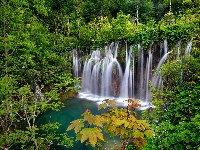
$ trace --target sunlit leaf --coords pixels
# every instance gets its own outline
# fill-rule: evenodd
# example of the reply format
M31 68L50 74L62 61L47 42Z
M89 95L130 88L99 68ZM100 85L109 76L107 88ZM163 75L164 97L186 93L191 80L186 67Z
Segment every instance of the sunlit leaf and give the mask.
M84 121L87 121L91 126L93 123L94 119L94 115L93 115L89 113L84 113Z
M152 130L145 130L144 133L146 136L153 136L154 135L154 131Z
M140 103L140 100L137 100L129 98L130 99L124 101L128 101L128 103Z
M104 104L100 104L98 107L98 111L99 110L103 108L105 109L107 106L107 104L106 103L102 103Z
M102 124L107 120L103 119L105 118L98 115L93 115L89 113L85 113L83 114L84 118L84 121L87 121L90 125L94 124L92 125L100 126L101 128Z
M107 122L106 121L104 118L98 115L96 115L93 119L93 124L97 126L102 127L103 123Z
M94 147L96 144L98 139L104 141L103 135L101 130L99 128L93 127L95 128L85 128L80 132L81 136L81 143L82 143L87 140L89 140L90 144Z
M127 105L130 107L128 108L136 108L141 106L141 104L134 103L132 104Z
M105 102L109 105L116 105L118 103L114 100L108 100Z
M135 130L133 134L135 139L137 137L142 137L143 138L144 137L144 133L139 131L140 130Z
M72 121L70 125L68 126L67 131L72 130L70 129L74 129L76 134L77 133L82 129L80 128L84 127L84 124L83 119L79 119L77 120Z

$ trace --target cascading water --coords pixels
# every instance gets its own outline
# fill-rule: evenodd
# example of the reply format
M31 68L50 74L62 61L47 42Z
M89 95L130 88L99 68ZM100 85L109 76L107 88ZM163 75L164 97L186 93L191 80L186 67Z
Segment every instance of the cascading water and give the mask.
M160 87L162 83L162 77L158 74L160 71L161 67L164 63L167 57L172 51L171 51L167 53L161 58L161 59L158 64L156 68L156 71L153 76L152 81L152 85L155 87Z
M94 95L98 95L99 94L98 91L98 85L99 75L100 67L100 63L96 63L93 68L91 77L92 83L92 87L94 87L94 88L90 90L93 90Z
M122 76L122 70L120 65L116 58L117 56L118 43L112 43L111 45L106 47L105 50L105 57L101 59L100 51L98 50L92 52L91 57L87 60L85 62L83 70L82 79L82 85L81 83L82 88L81 92L84 93L91 94L96 97L100 96L103 97L108 97L112 95L116 96L117 92L115 91L113 86L119 86L121 82ZM118 81L116 85L113 85L115 77L116 78L118 78Z
M79 69L79 62L78 57L77 50L74 49L73 52L73 65L74 73L74 77L79 77L79 73L78 75ZM75 86L78 86L78 83L75 83Z
M135 71L134 62L135 64L134 58L134 54L133 52L132 59L132 63L133 61L132 66L132 78L133 76L132 80L131 84L132 82L132 90L133 88L132 93L132 98L135 98L135 89L134 82L135 84L135 79L134 74L135 76L135 72L134 69Z
M180 56L180 50L181 46L181 42L180 40L177 44L177 49L178 47L177 54L177 58L176 59L178 60Z
M167 54L168 49L167 44L167 39L165 39L164 42L164 54L162 58L160 60L156 68L156 70L152 78L152 86L156 87L160 87L162 84L162 77L157 73L159 73L161 68L165 61L167 57L171 52L168 52Z
M133 96L132 93L133 89L132 86L133 88L132 83L132 77L133 77L132 73L132 69L130 68L130 64L132 52L132 47L131 45L130 50L128 54L127 45L126 46L126 66L125 71L121 85L120 96L120 97L125 98L131 97Z
M98 82L97 78L99 74L99 69L97 69L100 62L100 51L98 50L94 51L93 51L90 58L89 59L85 61L82 75L82 79L81 92L89 92L93 91L94 87L93 89L94 84L96 89L96 85L98 85L98 83L96 84L92 83L92 79L96 79L95 83L96 81Z
M144 83L143 85L144 81L144 72L143 74L144 66L144 56L143 51L140 44L138 44L138 59L137 74L137 82L138 80L137 85L137 90L138 88L137 93L137 98L140 99L144 99Z
M167 43L167 39L165 39L164 42L164 55L167 53L168 49Z
M158 74L161 68L168 56L172 51L168 53L167 40L164 40L163 44L160 45L160 50L156 52L150 49L148 53L144 53L140 44L137 45L138 51L138 57L134 56L133 47L131 45L129 50L126 42L126 60L125 62L124 73L117 59L118 49L119 43L111 43L111 45L105 47L105 52L103 57L101 51L97 49L91 53L84 63L82 75L81 91L78 96L94 100L102 100L106 98L123 99L132 98L139 99L148 103L151 102L149 83L151 80L153 87L160 87L162 84L162 78ZM78 58L77 54L78 53L74 52L74 57L77 57L73 59L74 74L78 77L78 70L81 70L78 66ZM192 39L188 44L184 54L187 55L190 53L192 44ZM177 58L179 58L180 52L180 41L177 45L178 47Z
M118 43L112 43L111 46L107 47L106 46L105 52L105 56L101 62L102 67L101 72L101 81L100 96L103 97L110 97L112 95L116 96L117 92L115 91L113 86L119 86L120 82L121 82L122 74L122 70L120 65L116 58L117 56ZM114 82L115 84L114 78L118 78L118 80L117 84L113 85ZM117 87L116 88L117 90ZM114 94L111 94L112 93Z
M192 47L192 40L189 41L191 42L189 42L185 51L185 56L189 55Z
M145 101L146 101L150 100L150 96L149 92L150 92L149 86L150 74L152 70L152 63L153 57L151 51L151 50L150 48L149 54L147 59L146 68L146 87L145 92L146 90L145 97Z

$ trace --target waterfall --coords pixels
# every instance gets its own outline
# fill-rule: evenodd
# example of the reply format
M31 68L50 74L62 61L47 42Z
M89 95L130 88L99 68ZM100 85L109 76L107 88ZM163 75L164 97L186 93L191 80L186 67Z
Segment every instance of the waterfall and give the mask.
M162 56L162 43L160 41L160 59Z
M167 39L165 39L164 42L164 55L167 53L168 49L167 43Z
M187 45L185 52L185 56L188 56L190 53L192 46L192 41L191 39Z
M150 91L149 86L150 74L152 70L152 58L153 60L151 50L150 48L149 54L147 59L146 68L146 84L145 95L145 99L147 102L150 98L149 91Z
M130 46L130 48L126 42L125 45L125 59L123 71L118 61L118 54L119 42L114 43L114 42L104 48L104 56L99 49L94 50L86 59L83 66L82 78L81 89L80 95L84 98L95 100L106 99L104 98L115 99L123 99L132 98L139 99L147 103L151 102L150 90L149 85L149 81L151 81L153 87L162 88L161 86L163 83L162 78L159 74L161 68L168 56L172 51L168 52L167 38L160 45L160 51L155 50L157 49L153 49L151 44L149 52L144 52L141 45L139 43L136 47ZM74 76L76 77L80 76L79 71L80 69L78 65L78 54L74 49L73 54L73 60ZM190 53L192 44L192 39L188 44L185 50L185 55L188 55ZM179 58L181 54L180 49L180 40L177 44L178 49L176 58ZM137 56L134 56L134 51L135 53L137 49Z
M121 86L120 97L125 98L132 97L132 89L133 91L132 86L132 71L130 67L130 64L132 52L132 45L130 48L129 54L127 50L127 44L126 47L126 66L125 71L122 82ZM129 94L130 92L130 96Z
M78 54L76 49L74 49L73 52L73 65L74 73L74 77L79 77L78 70L79 72L79 65ZM75 83L75 86L78 86L78 83Z
M130 70L129 75L129 84L128 88L129 92L128 98L133 98L134 97L133 94L134 89L133 84L133 73L132 72L134 71Z
M180 56L180 50L181 46L181 42L180 40L177 44L177 58L176 59L178 60Z
M134 77L135 73L134 69L135 71L135 67L133 66L135 66L134 61L134 53L133 51L132 60L132 78L133 76L132 81L132 98L135 98L135 78ZM132 48L132 47L131 46L131 48Z
M152 81L152 85L155 87L160 87L160 86L162 83L162 79L160 75L157 73L159 73L161 68L165 61L167 57L172 51L171 51L167 53L161 58L161 59L158 64L156 68L156 70L153 76Z
M100 63L96 63L93 68L91 77L92 83L93 90L92 88L91 90L93 91L94 95L98 95L99 93L98 94L99 81L99 77L100 71L99 73L100 69Z
M138 88L137 92L137 96L139 99L143 99L144 97L144 88L143 90L144 86L143 88L144 77L143 73L144 65L144 58L143 51L140 44L138 44L138 58L137 73L137 88Z
M100 94L101 92L101 97L110 97L112 95L111 93L114 87L112 85L113 81L114 83L113 76L118 76L119 78L119 82L121 82L122 74L122 70L120 65L116 58L117 56L118 43L112 43L110 47L106 47L105 50L105 56L102 61L102 70L101 83ZM116 93L115 90L114 93ZM115 70L115 75L114 73Z
M93 51L90 58L85 61L83 71L82 78L82 82L81 87L82 85L81 91L84 92L90 92L94 89L93 85L94 86L98 85L98 83L92 83L92 79L97 79L98 74L99 70L97 70L97 68L99 68L101 68L96 66L100 65L98 64L100 59L100 51L98 50L94 51ZM94 72L95 69L93 71L93 67L94 68L96 68L96 70L96 72ZM95 80L95 82L98 82L98 80Z
M101 56L100 51L98 50L93 51L90 57L85 61L82 76L82 81L81 88L82 86L81 92L83 93L87 93L92 94L96 96L107 97L107 98L114 94L114 95L118 92L114 91L114 89L117 84L113 85L114 81L114 78L118 78L118 85L120 85L122 78L123 75L121 67L119 63L116 58L117 56L118 43L113 42L110 46L106 46L105 49L105 55L102 59Z
M158 74L160 71L161 66L163 65L168 55L169 54L172 52L166 52L168 51L167 40L166 38L164 41L164 54L162 58L160 60L156 68L156 70L152 78L152 85L155 87L160 87L162 84L162 77Z
M110 61L106 58L104 58L102 62L102 69L101 84L101 90L100 88L101 92L101 96L104 97L106 94L106 89L107 75L107 65L109 62Z

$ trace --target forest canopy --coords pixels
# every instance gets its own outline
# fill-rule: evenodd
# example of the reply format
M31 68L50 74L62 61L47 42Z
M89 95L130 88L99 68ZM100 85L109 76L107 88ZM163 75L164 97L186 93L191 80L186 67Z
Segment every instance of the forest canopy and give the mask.
M73 85L80 80L72 76L72 50L76 49L86 54L91 50L97 47L102 47L112 42L119 41L126 41L130 44L134 44L140 42L144 50L148 50L149 46L152 41L157 42L167 39L170 43L174 44L178 41L187 42L192 38L194 41L194 51L191 58L191 69L195 76L189 73L188 77L198 85L187 89L188 84L184 84L184 88L179 87L175 90L190 91L193 95L198 94L199 84L199 71L198 65L199 60L200 6L200 0L100 0L9 0L1 0L0 19L0 129L1 133L0 140L0 149L8 149L17 145L19 149L29 148L32 149L48 149L52 143L61 139L56 136L55 130L59 128L59 123L48 124L38 127L35 123L36 118L41 114L50 109L57 111L64 106L60 101L60 95L66 92L71 93L75 93L79 87ZM199 115L189 115L192 121L183 125L189 127L194 124L197 128ZM67 147L72 146L72 139L65 134L61 134L62 139L65 139L61 144ZM179 127L183 133L183 129L174 120L172 129L176 131ZM150 144L149 147L154 147L158 139L149 140ZM27 128L25 129L20 127L20 122L26 122ZM162 120L162 115L154 117ZM175 98L178 99L184 95L181 94ZM197 112L196 107L191 107ZM37 132L41 130L44 134ZM170 70L167 66L165 70ZM175 102L170 107L174 107ZM158 134L162 130L159 128ZM169 123L163 122L167 125Z

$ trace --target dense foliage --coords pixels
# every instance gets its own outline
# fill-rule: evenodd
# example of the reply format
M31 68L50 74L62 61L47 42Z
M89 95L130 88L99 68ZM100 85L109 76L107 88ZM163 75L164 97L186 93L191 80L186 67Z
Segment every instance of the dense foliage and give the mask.
M0 138L0 149L9 149L15 146L18 149L49 149L51 144L59 140L63 139L61 144L67 147L72 145L72 140L65 133L61 135L57 135L56 129L60 126L58 123L48 124L38 127L35 123L37 117L49 109L58 110L62 107L62 103L58 101L61 93L76 91L78 87L74 87L74 83L79 80L72 77L72 55L71 50L75 48L86 53L96 47L101 47L114 41L120 41L125 40L130 44L141 43L145 51L153 40L154 43L167 39L171 44L171 48L179 39L183 43L193 38L195 42L193 52L189 58L183 58L181 63L174 61L168 62L163 68L162 76L165 82L165 91L155 90L153 103L157 106L154 111L144 117L152 123L156 120L161 124L154 127L156 138L150 138L147 147L155 149L155 144L160 141L159 136L162 136L165 142L170 136L174 137L173 133L179 132L171 143L162 142L158 148L174 147L181 148L199 147L196 133L199 133L199 110L198 106L199 92L199 40L200 0L173 0L170 5L168 0L95 0L62 0L58 1L52 0L1 0L0 23L0 129L1 133ZM126 110L115 108L115 112L111 111L109 115L120 112L122 113ZM102 139L99 128L95 128L95 133ZM166 134L161 132L163 123L166 127ZM167 112L160 108L165 104ZM185 138L185 132L192 138ZM114 125L124 125L125 121ZM90 137L82 137L82 142ZM180 69L184 75L180 78ZM107 127L107 131L111 133L111 128ZM171 67L177 64L177 69ZM192 125L194 130L189 131ZM93 139L91 145L96 142ZM122 134L120 130L117 135ZM176 141L177 137L181 140ZM137 133L141 135L144 133Z
M119 108L114 105L118 104L113 100L107 100L109 99L103 101L103 103L99 105L98 109L107 108L106 112L99 115L92 115L90 111L91 110L87 110L82 114L83 118L84 119L73 120L67 130L69 130L74 129L77 136L76 140L81 140L82 143L88 139L89 139L89 144L98 148L98 147L102 145L101 142L105 142L107 141L107 137L103 136L102 132L108 133L110 135L109 136L113 137L117 136L120 138L121 146L119 146L115 145L114 149L119 149L124 150L128 147L129 141L130 143L132 138L132 143L134 143L135 148L138 149L145 147L147 137L151 136L155 133L151 129L148 123L146 123L146 120L138 120L136 117L136 113L135 108L141 106L138 100L129 99L127 100L128 104L126 108Z
M151 108L143 113L143 117L153 124L153 127L155 132L155 136L148 141L147 149L200 149L200 138L198 133L200 132L200 122L199 117L200 111L199 107L200 103L199 99L200 97L200 71L199 67L200 62L199 55L200 50L198 44L200 40L195 40L194 47L192 52L190 56L185 56L179 60L171 60L166 63L162 68L161 74L164 82L163 90L158 89L154 89L153 96L153 103L156 107L155 109Z
M62 103L58 101L60 92L69 91L74 90L73 83L77 81L72 78L71 71L71 65L70 61L64 61L67 59L71 60L71 54L67 51L55 51L54 46L54 36L49 32L48 27L42 23L35 13L44 16L48 16L48 9L44 6L44 2L35 1L31 2L25 0L23 1L1 1L1 17L0 21L1 27L0 36L1 34L0 47L0 70L1 68L0 77L0 105L1 109L0 114L0 132L1 130L0 145L0 149L9 149L15 147L18 149L23 149L27 148L32 149L49 149L52 143L62 138L67 140L61 144L68 146L72 146L71 139L65 134L58 136L54 130L58 129L59 125L55 123L38 127L36 124L36 118L47 110L50 109L58 111L62 107ZM48 134L40 134L43 132L50 133Z

